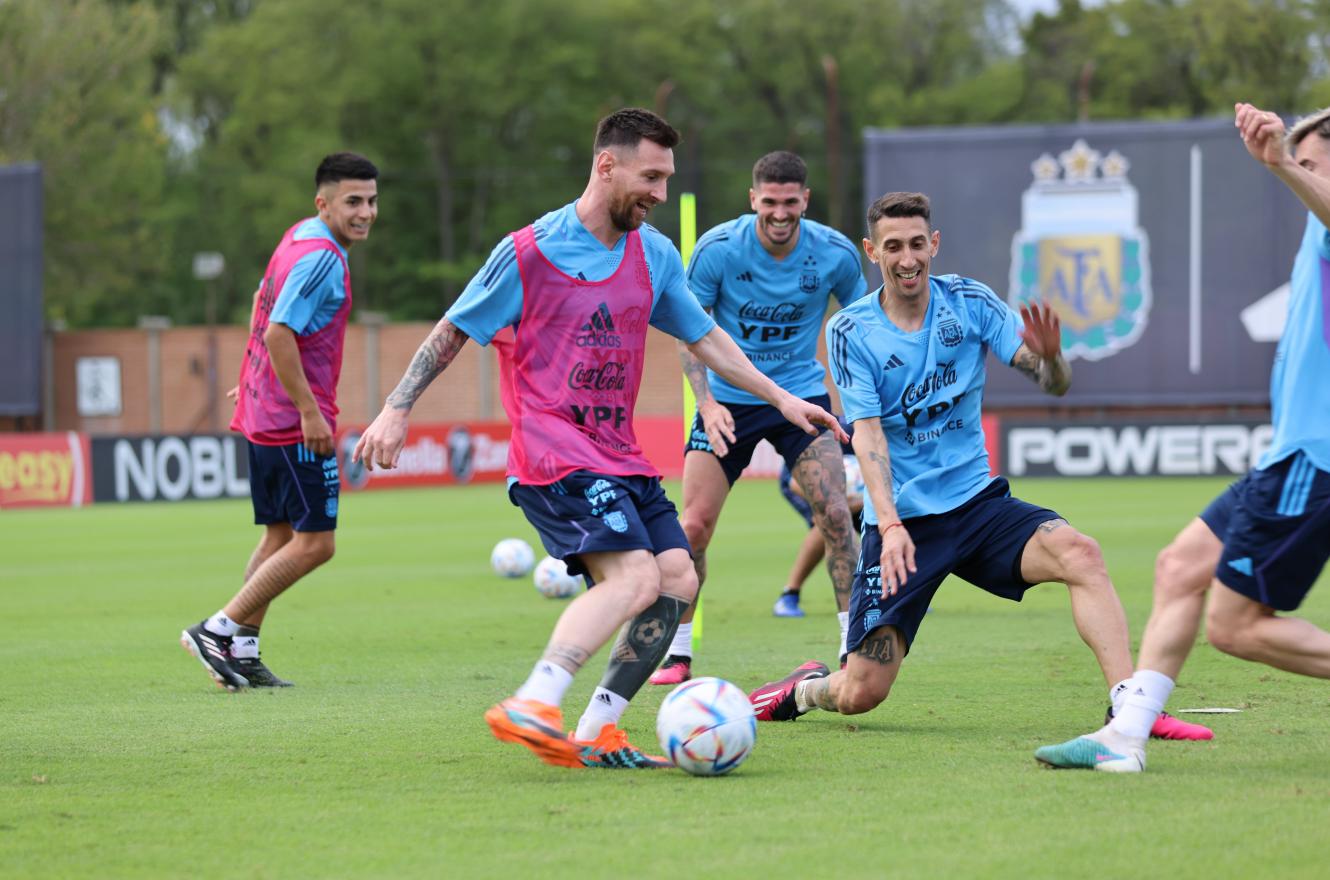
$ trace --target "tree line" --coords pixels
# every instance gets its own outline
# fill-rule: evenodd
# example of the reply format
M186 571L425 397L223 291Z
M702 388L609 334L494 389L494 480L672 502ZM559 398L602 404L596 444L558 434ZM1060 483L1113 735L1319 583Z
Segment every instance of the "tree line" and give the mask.
M1007 0L567 0L360 0L0 0L0 165L36 161L43 167L46 313L72 326L126 326L145 314L165 314L178 324L246 320L252 291L283 228L312 211L313 169L323 154L343 148L365 153L380 166L380 218L370 244L351 252L358 306L401 319L435 320L503 234L576 197L585 181L595 120L621 105L646 106L664 114L683 134L670 193L697 192L700 229L745 212L751 162L770 149L795 149L811 166L812 216L856 236L861 224L863 129L1226 115L1238 99L1292 114L1330 103L1330 3L1325 0L1060 0L1056 11L1022 20ZM222 252L225 274L206 285L191 276L197 252ZM652 223L674 236L678 224L674 201L653 211Z

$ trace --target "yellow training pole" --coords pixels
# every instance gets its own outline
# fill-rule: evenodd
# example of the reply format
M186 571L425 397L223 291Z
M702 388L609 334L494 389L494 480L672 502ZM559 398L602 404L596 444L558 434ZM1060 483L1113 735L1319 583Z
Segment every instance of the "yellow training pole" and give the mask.
M683 193L680 197L680 250L684 266L688 266L696 241L697 232L696 219L696 196L692 193ZM687 442L696 405L696 400L689 382L683 377L683 423L685 442ZM698 596L693 620L692 643L695 651L701 645L703 623L703 609L700 595Z

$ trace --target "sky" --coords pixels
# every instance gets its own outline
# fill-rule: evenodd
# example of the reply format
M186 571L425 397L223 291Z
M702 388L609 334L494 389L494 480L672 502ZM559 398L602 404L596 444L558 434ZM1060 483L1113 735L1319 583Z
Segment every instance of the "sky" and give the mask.
M1058 6L1058 0L1008 0L1011 6L1016 10L1023 20L1027 19L1036 12L1054 13ZM1089 7L1102 5L1103 0L1082 0L1082 6Z

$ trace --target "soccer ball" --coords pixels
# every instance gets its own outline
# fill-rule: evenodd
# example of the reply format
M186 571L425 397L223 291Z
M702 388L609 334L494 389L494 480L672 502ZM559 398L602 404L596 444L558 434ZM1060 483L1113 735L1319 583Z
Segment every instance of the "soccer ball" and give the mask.
M581 578L569 574L563 560L547 556L534 568L533 581L537 591L549 599L564 599L572 597L578 590Z
M508 538L497 542L491 553L490 562L495 573L508 578L516 578L524 576L531 570L535 561L533 550L527 542L518 538Z
M754 746L757 726L754 712L745 692L733 684L715 677L702 677L684 683L675 688L662 703L657 716L657 734L662 749L675 765L693 775L711 776L726 774L744 761Z

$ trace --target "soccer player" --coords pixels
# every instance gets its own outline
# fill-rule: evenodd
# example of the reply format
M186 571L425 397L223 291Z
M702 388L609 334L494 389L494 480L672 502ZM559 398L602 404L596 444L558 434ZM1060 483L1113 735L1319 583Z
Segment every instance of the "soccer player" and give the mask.
M219 612L182 632L181 641L221 687L232 691L249 687L283 687L292 684L273 674L259 658L259 630L270 603L290 586L333 556L339 497L339 473L334 441L337 412L336 396L346 325L353 300L346 252L357 242L365 240L377 216L377 168L366 158L349 152L325 156L315 172L317 216L300 221L285 233L270 260L252 309L251 332L236 391L236 408L230 427L248 438L250 481L255 523L265 528L248 564L242 589Z
M862 549L852 588L847 667L833 673L816 660L805 663L784 679L758 688L750 696L759 720L791 720L815 708L848 715L866 712L885 701L937 588L952 573L997 596L1019 601L1033 584L1054 580L1068 585L1075 628L1093 652L1110 688L1132 674L1126 618L1095 541L1071 527L1054 512L1012 497L1006 479L991 476L980 418L987 352L1033 379L1047 394L1065 394L1072 374L1060 350L1060 325L1054 312L1036 304L1021 308L1021 319L983 283L955 275L929 275L941 236L931 225L929 199L923 194L897 192L882 196L870 206L864 250L881 271L883 286L838 313L827 326L829 360L867 488Z
M841 233L803 217L809 202L806 165L796 154L779 150L761 157L754 166L749 196L752 212L713 228L700 238L689 263L688 284L700 303L733 338L755 366L788 392L825 408L830 405L821 364L816 359L817 340L831 296L845 305L867 292L856 248ZM766 438L781 454L810 505L813 521L823 537L827 562L840 613L842 653L846 610L857 544L845 495L845 481L840 448L830 432L812 438L790 426L771 405L709 370L690 352L681 348L683 367L698 405L685 450L682 525L691 545L700 588L708 578L706 553L730 489L750 461L757 443ZM688 608L665 662L650 680L655 685L673 685L691 678L693 607Z
M808 530L800 545L782 591L774 604L772 614L778 617L801 618L806 615L800 606L801 591L804 583L825 556L825 542L820 531L813 522L812 509L803 495L787 465L783 465L778 481L779 491L790 506L803 520ZM847 481L846 492L847 502L852 518L852 527L857 535L862 524L863 488L860 472L851 446L843 443L842 449ZM841 420L842 427L851 432L853 427Z
M697 587L688 545L674 506L661 489L659 475L643 455L632 428L634 404L641 381L648 323L683 340L695 355L731 382L758 395L804 432L837 424L828 412L788 394L759 372L689 294L679 253L672 243L644 221L652 207L665 201L678 133L650 111L628 108L606 116L597 127L590 178L581 197L505 238L419 348L407 372L352 453L368 467L394 467L404 442L410 408L429 383L449 365L467 339L499 343L505 406L513 431L508 465L509 496L538 531L546 550L595 584L566 607L542 656L516 693L484 713L495 738L524 745L549 764L572 767L654 767L668 764L633 747L617 724L627 704L656 667ZM571 738L563 732L560 704L574 675L618 631L609 666ZM494 340L496 332L515 326L513 341Z
M1235 105L1235 124L1249 153L1289 187L1309 210L1304 236L1293 265L1287 321L1276 351L1271 380L1273 436L1271 445L1252 471L1234 483L1178 534L1157 560L1154 606L1142 640L1133 686L1121 710L1098 732L1036 751L1036 758L1048 766L1135 773L1144 770L1146 733L1165 705L1193 643L1204 613L1208 641L1224 653L1313 677L1330 678L1330 634L1305 620L1278 614L1298 608L1330 556L1330 312L1325 282L1330 260L1330 107L1298 121L1287 135L1281 117L1243 102Z

